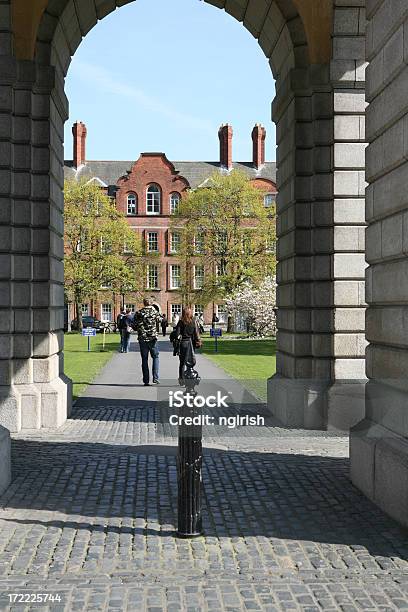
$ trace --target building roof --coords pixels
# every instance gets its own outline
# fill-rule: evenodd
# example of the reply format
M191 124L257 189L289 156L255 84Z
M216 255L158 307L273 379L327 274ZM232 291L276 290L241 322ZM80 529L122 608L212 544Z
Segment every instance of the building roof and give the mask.
M65 179L88 179L96 178L103 182L106 186L113 186L117 184L119 178L127 174L131 169L135 162L133 161L88 161L78 169L74 169L72 161L65 161L64 168L64 173ZM174 161L173 164L177 172L188 181L191 188L194 189L202 184L216 171L220 170L220 162L188 161ZM258 178L272 181L276 184L276 162L266 162L257 170L251 162L233 162L233 168L245 172L249 178L254 179Z

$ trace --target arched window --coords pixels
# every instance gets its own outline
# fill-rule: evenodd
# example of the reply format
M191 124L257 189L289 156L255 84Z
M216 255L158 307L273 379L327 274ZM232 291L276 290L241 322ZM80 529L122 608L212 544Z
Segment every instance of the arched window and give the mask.
M172 192L170 196L170 212L171 214L175 214L177 213L181 197L179 193L175 192Z
M137 211L137 196L133 193L129 193L127 197L127 214L128 216L132 216L136 215Z
M160 214L161 208L161 192L159 186L156 184L150 184L147 190L146 197L146 210L147 214L155 215Z

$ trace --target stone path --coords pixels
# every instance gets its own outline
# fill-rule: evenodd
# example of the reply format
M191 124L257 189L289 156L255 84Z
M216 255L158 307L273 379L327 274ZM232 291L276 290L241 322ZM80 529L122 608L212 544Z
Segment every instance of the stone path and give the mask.
M252 402L248 410L265 415L265 426L227 430L208 426L204 432L206 449L203 471L205 537L189 541L174 537L176 518L176 428L168 426L159 405L157 387L141 387L139 354L116 355L74 408L71 419L58 431L36 431L13 436L14 482L0 500L0 610L101 610L158 611L325 610L385 610L408 609L408 535L351 486L348 475L348 438L316 432L282 429L272 417L268 417L262 404ZM197 366L203 378L224 379L239 395L240 387L202 356ZM170 387L176 362L163 343L161 357L163 388ZM11 594L51 594L62 600L44 603L9 603Z

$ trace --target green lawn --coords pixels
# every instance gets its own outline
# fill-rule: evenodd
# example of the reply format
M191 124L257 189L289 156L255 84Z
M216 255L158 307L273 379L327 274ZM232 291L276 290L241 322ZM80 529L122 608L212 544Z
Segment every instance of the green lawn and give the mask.
M110 333L105 335L105 352L102 352L102 346L103 334L97 334L97 336L90 338L91 352L87 353L87 338L83 337L79 334L65 334L64 362L65 366L65 374L73 380L74 385L73 389L74 399L81 395L86 386L92 382L102 368L110 359L113 353L118 350L120 339L118 334Z
M276 343L275 339L258 340L238 340L222 338L218 341L218 353L214 353L214 339L203 337L203 347L202 352L230 375L242 382L244 386L262 400L266 400L267 392L267 379L275 373L276 369Z

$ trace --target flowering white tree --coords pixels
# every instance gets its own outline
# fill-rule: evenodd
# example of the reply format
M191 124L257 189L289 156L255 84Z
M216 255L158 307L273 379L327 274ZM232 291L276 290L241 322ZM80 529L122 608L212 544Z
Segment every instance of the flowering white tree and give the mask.
M275 314L276 300L276 282L274 277L268 277L257 287L247 283L232 294L230 298L225 301L227 312L235 318L240 317L246 321L248 330L256 336L263 336L276 333L276 318Z

